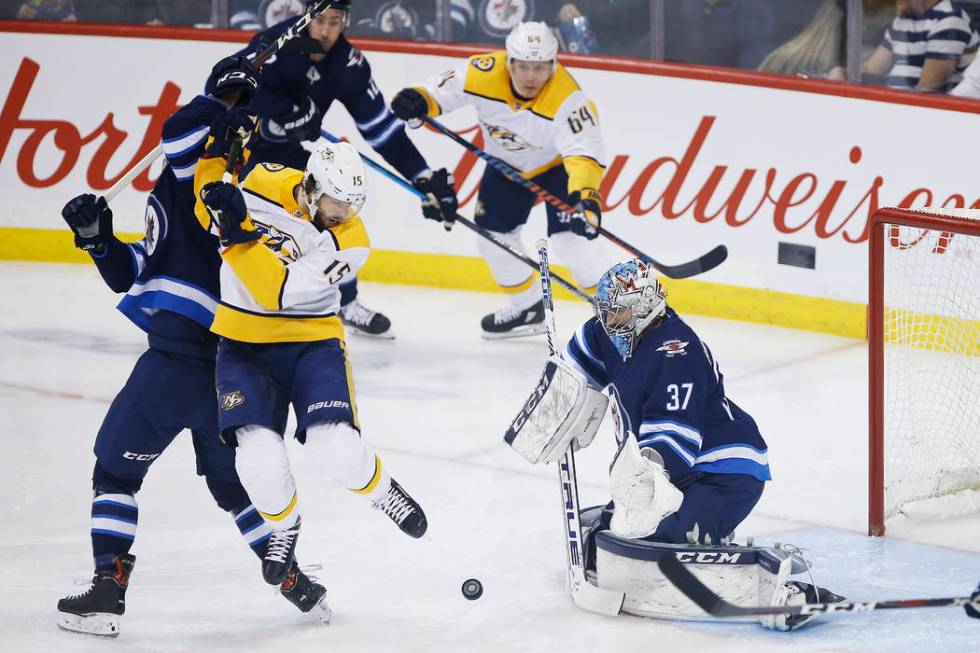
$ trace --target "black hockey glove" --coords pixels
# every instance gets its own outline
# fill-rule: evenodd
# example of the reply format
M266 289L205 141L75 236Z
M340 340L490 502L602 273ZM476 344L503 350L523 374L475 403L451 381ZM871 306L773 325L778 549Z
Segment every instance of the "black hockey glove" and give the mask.
M237 137L241 138L244 147L255 128L255 120L247 108L237 107L216 116L210 126L210 136L214 139L206 150L207 154L218 157L226 157L232 142Z
M74 243L77 248L88 251L101 249L109 239L113 238L112 223L112 213L103 196L96 197L92 194L82 194L69 201L62 210L62 217L74 233Z
M212 219L218 226L220 234L219 239L222 245L227 246L237 243L246 243L259 239L261 235L256 229L248 215L243 195L235 185L228 183L217 181L206 184L201 190L201 198Z
M422 201L422 211L425 218L437 221L443 222L446 230L450 230L455 221L458 208L458 202L454 188L455 179L446 169L442 168L433 172L429 170L417 176L413 182L413 186L428 197Z
M246 105L250 102L258 85L258 72L254 70L248 58L236 55L227 57L219 61L213 68L205 85L205 93L224 99L239 90L241 94L236 102L236 106Z
M398 92L392 101L391 106L392 111L396 117L406 121L420 118L428 113L428 104L424 96L417 90L413 88L405 88Z
M966 612L968 616L980 619L980 584L976 591L971 594L971 603L964 606Z
M282 131L282 135L293 142L314 141L320 138L320 132L323 118L323 114L311 98L307 97L300 106L294 105L293 111L275 118L271 121Z
M571 231L590 240L597 238L599 234L598 230L601 226L601 219L600 194L594 189L586 188L581 191L576 191L570 195L570 203L575 207L575 212L570 217Z

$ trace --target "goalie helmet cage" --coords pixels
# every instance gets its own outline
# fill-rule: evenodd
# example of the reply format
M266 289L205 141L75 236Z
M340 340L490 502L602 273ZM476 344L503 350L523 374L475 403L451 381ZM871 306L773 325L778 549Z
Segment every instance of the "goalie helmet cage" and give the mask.
M886 520L900 513L914 514L913 508L935 517L959 512L956 495L980 491L980 403L975 396L980 386L980 291L980 210L950 209L911 210L887 208L875 212L870 225L868 326L869 349L869 535L884 535Z

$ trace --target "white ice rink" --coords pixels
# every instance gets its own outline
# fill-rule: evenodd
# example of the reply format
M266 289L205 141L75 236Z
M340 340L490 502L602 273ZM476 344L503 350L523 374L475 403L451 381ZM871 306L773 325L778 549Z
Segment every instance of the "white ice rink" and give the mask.
M479 316L499 306L499 296L364 283L362 299L393 318L396 341L349 340L363 430L399 481L422 503L430 520L430 532L422 542L408 539L358 497L318 479L293 440L289 448L304 508L304 526L298 549L301 563L319 563L335 618L328 628L311 624L261 580L258 562L196 475L189 437L183 434L153 467L141 491L137 557L120 638L108 641L62 632L55 625L56 599L82 590L91 573L89 526L92 443L104 413L145 345L144 334L113 309L116 300L92 266L0 263L0 480L0 651L377 652L559 651L644 652L721 651L980 652L980 621L968 619L960 608L908 610L832 617L796 633L772 633L752 625L668 623L627 616L601 617L575 609L563 588L564 557L554 468L533 468L502 444L501 434L537 378L547 353L543 337L490 343L479 338ZM980 579L980 517L909 526L898 536L873 541L863 535L866 521L866 355L863 341L686 315L719 358L729 395L756 418L768 443L774 480L739 533L808 547L817 582L854 600L966 595ZM583 506L607 501L605 471L612 453L611 435L604 430L579 460ZM585 304L559 302L559 330L566 335L589 314ZM473 603L460 596L460 583L471 576L483 580L485 595Z

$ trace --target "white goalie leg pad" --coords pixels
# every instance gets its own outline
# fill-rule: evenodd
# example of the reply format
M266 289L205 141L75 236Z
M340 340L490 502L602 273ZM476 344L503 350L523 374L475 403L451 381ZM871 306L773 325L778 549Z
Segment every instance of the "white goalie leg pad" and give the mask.
M610 485L614 508L610 529L618 538L637 539L653 534L663 519L679 509L683 500L683 494L670 481L658 454L651 449L646 450L656 458L652 459L642 455L633 432L628 432L610 468Z
M609 268L611 263L598 239L591 240L571 232L561 232L551 235L549 239L555 252L560 259L569 269L575 282L582 288L592 288L597 285L601 277Z
M548 360L541 379L504 436L506 443L531 463L555 461L562 457L573 440L579 447L589 446L605 414L608 404L606 395L590 387L583 374L559 358L553 357Z
M309 456L322 474L331 480L357 493L366 495L372 500L384 495L388 489L387 471L383 469L380 459L374 451L350 424L339 422L323 422L310 426L307 430L305 448Z
M526 282L533 273L529 271L528 267L505 251L484 238L477 237L477 246L480 253L487 262L497 284L504 288L514 288ZM526 255L525 249L520 237L522 227L518 227L507 233L489 232L496 239Z
M283 437L267 427L251 425L237 429L236 436L238 444L235 453L235 464L237 473L255 508L271 527L278 530L288 529L295 525L300 515L298 497Z

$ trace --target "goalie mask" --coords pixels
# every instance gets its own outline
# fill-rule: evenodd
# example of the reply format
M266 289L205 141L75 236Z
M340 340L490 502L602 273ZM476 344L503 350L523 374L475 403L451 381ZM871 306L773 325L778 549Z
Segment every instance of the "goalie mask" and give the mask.
M630 357L636 344L644 330L666 313L666 291L655 277L653 268L637 259L615 265L603 275L598 284L598 289L593 299L595 313L609 338L624 360Z
M327 228L351 219L355 213L359 212L366 200L364 181L365 177L363 165L359 153L348 143L325 143L311 154L301 184L301 204L307 208L311 219L318 228Z

